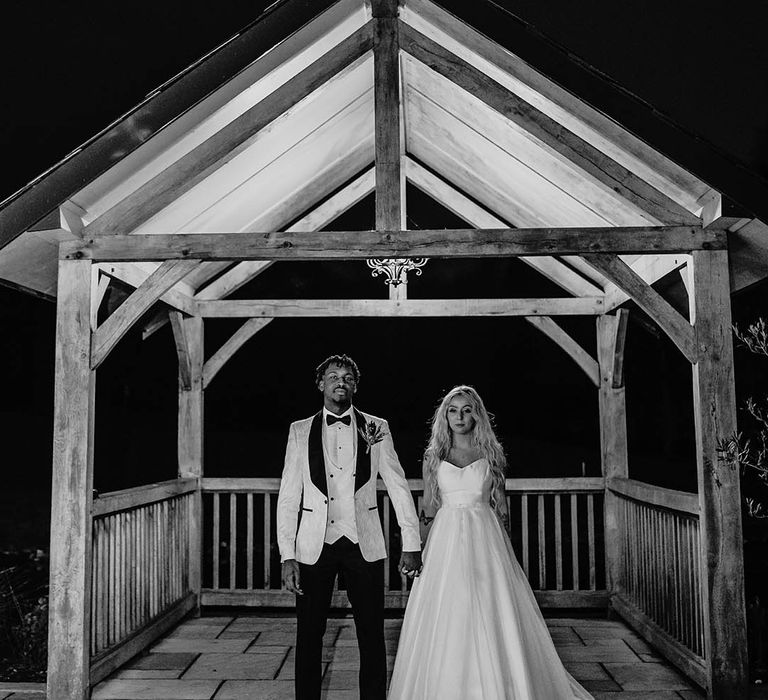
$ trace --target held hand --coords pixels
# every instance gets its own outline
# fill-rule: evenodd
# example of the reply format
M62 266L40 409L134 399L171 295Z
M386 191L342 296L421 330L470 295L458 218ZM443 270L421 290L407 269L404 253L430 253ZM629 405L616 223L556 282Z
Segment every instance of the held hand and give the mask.
M420 574L423 566L421 553L419 550L414 552L402 552L398 566L398 570L409 578L418 577Z
M292 592L298 595L303 595L303 592L300 588L300 573L298 561L294 559L287 559L282 564L282 585L290 592Z

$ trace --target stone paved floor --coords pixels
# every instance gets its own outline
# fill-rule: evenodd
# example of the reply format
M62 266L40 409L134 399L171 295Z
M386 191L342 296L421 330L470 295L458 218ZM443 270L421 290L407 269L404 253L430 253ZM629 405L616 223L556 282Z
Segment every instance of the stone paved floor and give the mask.
M204 617L186 621L142 655L120 669L93 690L94 700L280 700L292 698L295 620L290 617ZM641 639L621 622L601 619L562 619L547 620L554 641L566 667L598 700L690 700L704 697L691 683L667 664ZM357 700L357 673L358 655L353 621L349 618L330 619L325 640L324 698L328 700ZM394 660L401 620L387 620L385 629L389 670Z

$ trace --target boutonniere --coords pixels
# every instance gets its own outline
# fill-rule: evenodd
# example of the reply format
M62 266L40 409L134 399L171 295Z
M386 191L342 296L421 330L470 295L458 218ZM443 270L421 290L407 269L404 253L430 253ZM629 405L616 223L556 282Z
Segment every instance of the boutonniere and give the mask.
M377 443L382 441L387 434L380 425L371 420L365 423L363 427L358 427L358 432L367 444L366 451L367 455L370 451L371 447Z

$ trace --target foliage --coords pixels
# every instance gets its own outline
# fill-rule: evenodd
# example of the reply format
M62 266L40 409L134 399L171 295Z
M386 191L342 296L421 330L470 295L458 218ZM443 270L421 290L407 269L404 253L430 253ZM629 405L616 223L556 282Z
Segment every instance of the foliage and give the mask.
M721 443L718 449L721 459L727 463L738 463L744 476L748 472L757 478L757 483L762 487L768 487L768 397L759 401L750 396L745 403L745 409L753 420L754 428L747 435L742 431ZM741 345L754 354L768 356L768 328L764 319L760 318L743 330L734 325L734 334ZM745 495L744 499L748 515L756 519L768 519L768 507L762 498L756 498L752 495Z
M12 557L22 560L0 570L0 679L13 682L39 682L45 680L47 653L48 602L47 587L47 557L41 550ZM8 553L3 553L5 560L9 559Z

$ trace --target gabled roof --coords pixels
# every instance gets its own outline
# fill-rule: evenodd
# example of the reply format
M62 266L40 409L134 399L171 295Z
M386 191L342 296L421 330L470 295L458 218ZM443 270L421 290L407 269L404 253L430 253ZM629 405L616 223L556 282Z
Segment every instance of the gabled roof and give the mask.
M37 293L55 295L58 241L83 235L114 233L239 232L281 230L313 231L321 228L374 189L373 35L370 6L363 0L318 3L286 0L273 6L253 24L150 95L144 102L0 206L0 279ZM478 31L430 0L405 0L401 5L401 99L404 134L403 166L408 179L469 223L482 228L653 225L715 219L724 213L721 193ZM225 296L263 269L263 262L232 265L205 262L176 288L177 294L211 299ZM749 245L748 265L733 268L736 289L766 276L768 234L760 221L744 214L729 219L734 247ZM537 258L527 261L574 296L611 293L607 280L576 256L561 260ZM628 259L649 282L684 264L684 255L658 259ZM109 273L136 285L153 270L151 263L110 266Z

